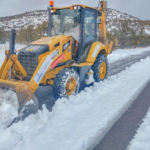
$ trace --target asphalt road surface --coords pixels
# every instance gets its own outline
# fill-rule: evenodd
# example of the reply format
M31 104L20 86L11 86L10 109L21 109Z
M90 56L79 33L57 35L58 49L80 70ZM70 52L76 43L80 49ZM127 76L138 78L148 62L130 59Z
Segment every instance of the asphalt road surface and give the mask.
M150 81L140 94L135 100L125 113L122 116L114 125L105 136L101 141L94 149L95 150L126 150L127 147L135 134L137 129L138 129L150 106ZM144 150L144 146L143 149L141 150Z

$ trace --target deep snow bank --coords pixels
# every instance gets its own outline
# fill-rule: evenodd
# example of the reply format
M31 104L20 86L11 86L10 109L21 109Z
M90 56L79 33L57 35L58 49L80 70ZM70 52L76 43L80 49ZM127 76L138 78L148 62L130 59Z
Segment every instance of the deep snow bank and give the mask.
M126 149L129 150L150 150L150 108L144 120L143 121L143 122L140 127L137 131L137 132L130 144L130 146Z
M147 48L143 48L129 49L117 49L117 50L112 52L112 54L108 55L108 59L109 63L114 62L118 60L119 60L123 59L132 55L140 54L147 51L150 51L150 47L145 47Z
M8 91L0 89L0 128L5 127L7 127L13 120L15 118L18 116L18 105L19 107L17 97L15 92L11 91Z
M112 121L119 116L125 106L130 105L130 104L135 96L145 84L149 81L150 77L150 66L149 68L150 61L150 57L135 64L118 74L110 77L103 82L99 83L95 83L93 87L87 88L76 96L73 96L68 99L63 98L58 100L54 106L52 112L48 112L45 106L43 107L43 111L39 111L36 115L32 115L28 117L25 121L14 124L9 128L5 129L0 127L0 150L24 150L28 149L45 150L69 150L86 149L93 141L97 134L103 134L104 130L106 130Z

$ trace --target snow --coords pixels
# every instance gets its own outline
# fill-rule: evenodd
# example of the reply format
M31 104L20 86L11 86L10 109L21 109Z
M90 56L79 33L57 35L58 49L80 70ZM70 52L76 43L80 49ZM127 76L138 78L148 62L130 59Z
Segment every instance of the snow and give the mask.
M145 31L145 34L149 34L150 36L150 30L148 29L143 30Z
M44 21L48 21L48 11L44 10L40 11L41 10L36 10L38 11L29 12L13 16L3 17L5 18L1 19L0 23L0 27L5 27L5 31L6 29L7 31L11 29L12 28L16 28L14 29L19 30L23 25L23 27L27 27L29 25L33 25L36 29L37 25L38 25L42 24ZM113 21L117 19L122 20L139 20L139 19L124 13L108 8L107 17L107 21Z
M148 111L146 116L143 121L143 122L140 127L137 131L136 135L135 135L133 140L131 142L128 148L126 149L129 150L142 150L142 149L146 150L150 150L150 133L149 135L150 131L150 108L149 111Z
M87 149L95 141L95 137L103 137L108 130L121 115L130 105L138 94L150 79L150 70L149 66L150 62L150 57L133 65L120 73L110 77L103 82L99 83L95 83L93 87L86 88L81 92L75 96L71 96L69 99L63 98L57 100L51 112L49 112L43 104L43 111L39 111L36 115L31 115L24 121L13 124L12 126L6 129L0 126L0 150L23 150L27 149L46 150L50 149L53 150L75 150L79 149L82 150ZM141 74L141 72L145 72L145 74ZM144 75L147 74L147 76Z
M27 26L32 25L33 25L35 29L37 26L42 24L44 21L48 21L48 11L44 10L36 10L38 11L29 12L13 16L4 17L0 22L0 27L5 27L5 30L8 31L13 28L17 29L15 30L20 30L21 27L23 27L27 28ZM123 28L121 26L121 20L131 20L128 22L129 24L128 26L133 29L139 34L141 27L143 27L141 23L139 25L139 19L135 17L119 11L109 8L107 10L107 22L108 22L107 26L107 30L113 32L113 29L118 30L119 28ZM145 33L150 34L150 29L148 25L144 27ZM111 29L111 26L115 26L113 27Z
M43 22L48 20L48 13L45 9L44 11L38 11L28 12L26 13L13 16L4 17L3 21L0 21L0 27L5 27L5 31L6 29L7 31L11 29L12 28L16 28L14 29L19 30L22 26L27 27L29 25L34 25L32 26L37 27L37 25L39 25L43 23Z
M147 48L143 48L129 49L117 49L117 50L112 52L112 54L108 55L108 59L109 63L111 63L125 58L133 55L142 54L143 52L150 51L150 47L145 47Z
M92 73L90 74L89 74L87 79L85 81L86 84L88 85L95 82L94 75L93 74L93 70L91 69L90 68L89 73Z
M7 91L0 89L0 128L2 128L3 126L3 128L8 126L14 119L15 118L18 116L18 105L19 107L17 97L15 93L15 92L8 90L10 91Z
M122 12L118 11L114 9L108 8L107 13L107 18L108 22L109 20L113 21L118 19L121 20L136 20L134 21L139 20L138 18L134 17Z

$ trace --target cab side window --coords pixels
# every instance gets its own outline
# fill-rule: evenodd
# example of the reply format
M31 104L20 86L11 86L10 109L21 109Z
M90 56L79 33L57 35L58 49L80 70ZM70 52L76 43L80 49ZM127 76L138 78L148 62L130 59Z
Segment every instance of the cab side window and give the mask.
M100 21L100 15L98 15L97 18L97 32L96 30L97 34L97 41L100 41L100 36L101 30L100 29L100 25L101 21L100 23L101 19Z

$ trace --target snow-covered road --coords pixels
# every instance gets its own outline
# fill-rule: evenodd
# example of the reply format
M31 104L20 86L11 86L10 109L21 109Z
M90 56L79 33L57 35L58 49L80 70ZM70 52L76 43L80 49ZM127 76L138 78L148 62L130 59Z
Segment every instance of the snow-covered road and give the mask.
M136 96L150 79L150 70L149 66L150 62L150 57L135 64L118 74L110 77L102 83L95 83L93 87L87 88L75 97L73 96L68 99L63 98L58 100L54 106L52 112L49 112L44 106L43 111L39 111L37 115L32 115L23 122L18 123L13 125L7 129L3 128L0 129L0 150L23 150L27 149L46 150L50 149L53 150L69 150L86 149L90 144L94 142L97 136L103 136L106 131L111 127L115 120L119 118L122 114L132 102Z
M116 49L118 50L111 52L113 53L109 55L108 58L109 63L110 63L123 59L133 55L142 54L143 52L150 51L150 47L145 47L147 48L143 48L129 49Z

